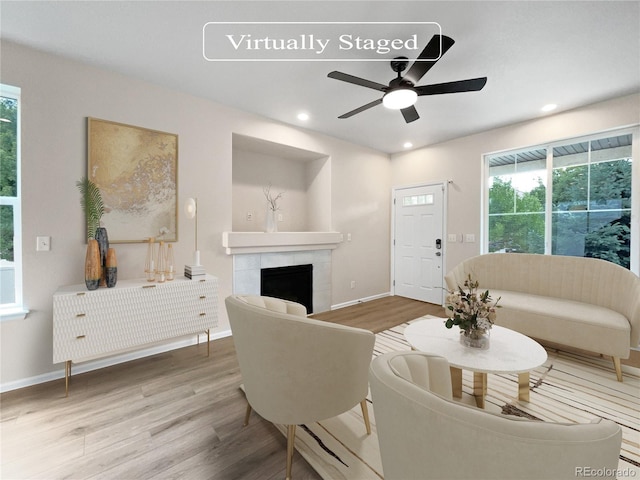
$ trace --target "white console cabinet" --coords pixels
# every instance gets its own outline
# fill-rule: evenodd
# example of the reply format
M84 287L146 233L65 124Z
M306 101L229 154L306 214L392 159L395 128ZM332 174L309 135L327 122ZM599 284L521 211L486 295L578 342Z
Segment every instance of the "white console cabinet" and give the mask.
M152 344L183 336L206 333L210 341L210 329L217 327L218 289L216 277L207 275L201 279L190 280L183 277L162 283L153 283L142 280L121 280L114 288L101 288L91 291L87 290L85 284L60 287L53 295L53 363L65 362L65 382L67 394L72 362L80 362L121 353Z

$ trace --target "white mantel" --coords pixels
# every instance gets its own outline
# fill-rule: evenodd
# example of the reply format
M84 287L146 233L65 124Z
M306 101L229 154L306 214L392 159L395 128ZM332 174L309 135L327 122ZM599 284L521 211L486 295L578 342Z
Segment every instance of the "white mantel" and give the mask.
M226 253L230 255L255 253L318 250L328 250L337 248L338 244L343 241L343 235L338 232L275 232L271 233L259 232L223 232L222 239L222 245L226 248Z

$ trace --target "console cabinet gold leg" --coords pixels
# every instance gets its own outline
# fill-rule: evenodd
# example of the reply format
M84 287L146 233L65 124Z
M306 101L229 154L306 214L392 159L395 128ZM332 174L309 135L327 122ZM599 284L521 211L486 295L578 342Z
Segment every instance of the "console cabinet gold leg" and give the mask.
M69 360L65 362L65 397L68 397L69 388L69 384L71 373L71 360Z

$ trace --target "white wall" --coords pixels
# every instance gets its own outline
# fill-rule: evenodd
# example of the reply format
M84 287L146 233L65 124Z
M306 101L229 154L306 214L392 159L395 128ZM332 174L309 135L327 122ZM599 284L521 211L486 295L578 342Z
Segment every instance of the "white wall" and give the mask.
M75 182L86 174L86 117L93 117L179 134L178 201L181 206L187 197L197 197L199 204L199 245L202 263L220 279L221 325L214 334L229 330L222 301L232 290L232 262L221 247L221 233L232 228L232 134L237 133L331 156L331 190L332 229L352 233L353 241L342 245L333 252L332 303L336 304L385 293L389 288L388 262L390 163L388 155L229 108L195 97L3 41L0 82L22 88L22 162L24 301L30 312L25 320L1 322L0 327L0 382L2 386L27 383L34 378L46 378L51 372L62 373L62 365L52 365L52 295L60 285L83 283L85 250L84 221ZM116 244L120 279L142 277L146 247L142 244ZM190 263L194 242L194 226L179 210L179 241L174 245L176 265ZM39 235L51 235L52 252L35 252L35 238ZM358 280L355 290L348 287L350 279ZM363 187L354 191L356 182Z
M281 192L282 196L278 201L278 214L282 214L282 221L278 223L278 231L307 231L306 213L307 207L307 183L306 166L304 162L291 159L285 159L259 153L234 150L233 155L233 195L232 199L233 223L233 231L265 231L265 220L267 209L267 202L263 191L264 187L270 185L270 193L274 198ZM247 213L252 213L252 220L247 220Z
M447 243L446 272L466 258L480 253L482 165L482 154L520 148L638 124L640 120L640 95L636 94L606 101L572 110L450 141L410 152L392 155L392 186L398 186L414 184L422 182L450 180L448 195L447 233L474 233L477 243ZM635 166L636 183L640 183L640 170ZM632 224L640 221L636 215L632 219Z
M448 220L449 232L480 234L481 154L493 151L521 147L637 123L640 118L640 96L634 95L393 156L391 162L386 154L229 108L199 98L2 41L1 82L22 88L22 164L24 299L31 313L23 320L0 323L0 385L14 385L51 374L62 374L62 365L52 365L52 295L60 285L82 283L85 251L84 221L75 182L86 173L86 116L94 117L179 134L179 205L188 197L199 197L199 245L204 266L220 279L220 303L232 290L232 261L221 248L221 233L232 228L232 134L237 133L327 155L331 161L330 175L331 229L352 236L333 251L332 305L383 294L389 290L390 188L394 187L450 178ZM141 277L146 250L144 244L116 244L120 279ZM179 212L179 241L174 245L176 265L190 262L193 246L193 224ZM448 244L446 270L478 251L479 244ZM35 237L50 234L53 248L50 252L35 252ZM229 329L223 307L220 324L216 334Z

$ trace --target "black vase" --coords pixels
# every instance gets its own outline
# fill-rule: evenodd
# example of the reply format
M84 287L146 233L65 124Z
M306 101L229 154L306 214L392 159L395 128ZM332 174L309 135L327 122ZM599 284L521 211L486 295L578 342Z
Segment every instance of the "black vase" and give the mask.
M97 227L95 234L95 238L98 243L100 255L100 264L102 271L100 285L105 287L106 283L106 264L107 252L109 248L108 234L106 228L102 227Z

